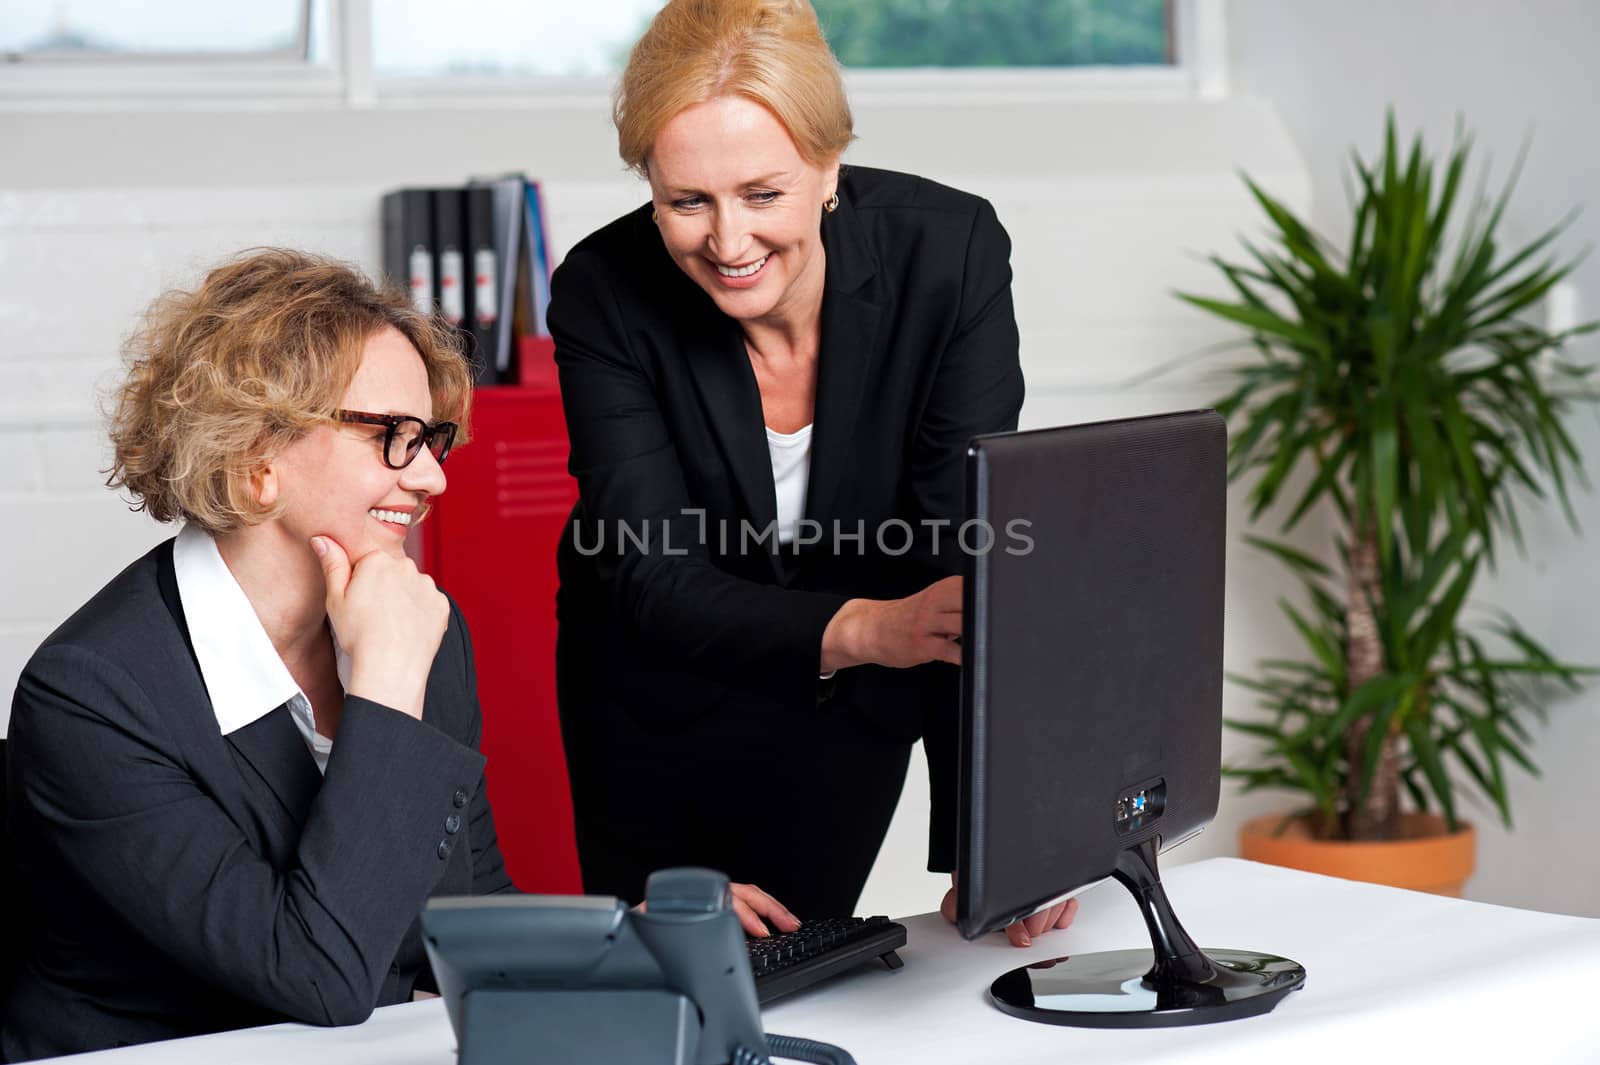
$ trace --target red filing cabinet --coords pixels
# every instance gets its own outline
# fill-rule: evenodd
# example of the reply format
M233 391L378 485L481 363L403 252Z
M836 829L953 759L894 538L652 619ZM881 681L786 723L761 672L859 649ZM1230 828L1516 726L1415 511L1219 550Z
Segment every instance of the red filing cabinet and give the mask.
M419 526L418 561L458 603L471 630L483 718L482 751L487 756L486 778L501 848L509 871L519 890L540 893L579 893L581 884L573 835L571 803L557 712L555 678L556 544L578 493L567 471L568 446L558 390L546 384L482 388L474 395L471 442L452 453L444 469L449 482L432 515Z

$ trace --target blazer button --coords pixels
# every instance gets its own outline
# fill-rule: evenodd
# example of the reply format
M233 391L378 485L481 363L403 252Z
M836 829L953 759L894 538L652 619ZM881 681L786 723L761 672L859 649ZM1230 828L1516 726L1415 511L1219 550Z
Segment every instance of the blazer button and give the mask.
M453 805L458 808L463 808L466 804L468 800L468 795L465 789L458 788L452 797Z
M444 860L448 859L452 850L452 846L450 841L447 839L439 842L436 852L439 859Z
M447 833L454 834L459 831L461 824L461 819L459 815L453 813L448 815L445 821L445 829Z

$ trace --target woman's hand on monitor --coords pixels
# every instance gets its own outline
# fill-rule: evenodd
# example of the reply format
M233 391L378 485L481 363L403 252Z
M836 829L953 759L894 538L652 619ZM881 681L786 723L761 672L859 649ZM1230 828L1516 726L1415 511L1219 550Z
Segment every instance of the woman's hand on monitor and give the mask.
M1008 938L1015 947L1031 947L1033 938L1053 929L1064 929L1070 926L1076 915L1078 904L1076 897L1055 904L1008 926L1005 931Z
M1008 926L1004 931L1013 946L1030 947L1034 937L1053 929L1066 929L1072 924L1078 909L1077 898L1070 898L1053 905ZM946 920L953 924L957 918L957 902L956 873L951 873L951 886L940 905L940 911Z
M961 665L962 604L963 600L962 577L952 576L935 582L916 594L897 600L851 599L834 616L823 634L820 673L862 664L876 664L900 669L935 661Z

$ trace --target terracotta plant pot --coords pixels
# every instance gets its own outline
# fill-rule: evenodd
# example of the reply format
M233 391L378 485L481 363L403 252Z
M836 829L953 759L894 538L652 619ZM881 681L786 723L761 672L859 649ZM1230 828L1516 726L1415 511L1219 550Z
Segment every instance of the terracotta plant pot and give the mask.
M1463 822L1455 833L1448 832L1444 818L1435 814L1410 813L1401 815L1401 837L1390 841L1358 842L1314 839L1304 818L1292 820L1281 834L1274 835L1284 817L1278 814L1256 818L1244 824L1240 831L1240 854L1241 858L1337 877L1457 897L1475 868L1475 828Z

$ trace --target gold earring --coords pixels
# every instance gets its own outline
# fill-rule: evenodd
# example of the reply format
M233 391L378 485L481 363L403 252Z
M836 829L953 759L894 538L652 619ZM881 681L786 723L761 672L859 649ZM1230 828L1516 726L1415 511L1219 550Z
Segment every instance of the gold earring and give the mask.
M833 213L839 206L840 201L836 189L823 204L824 210L829 213Z
M657 210L653 209L651 214L652 222L659 225L659 216Z

